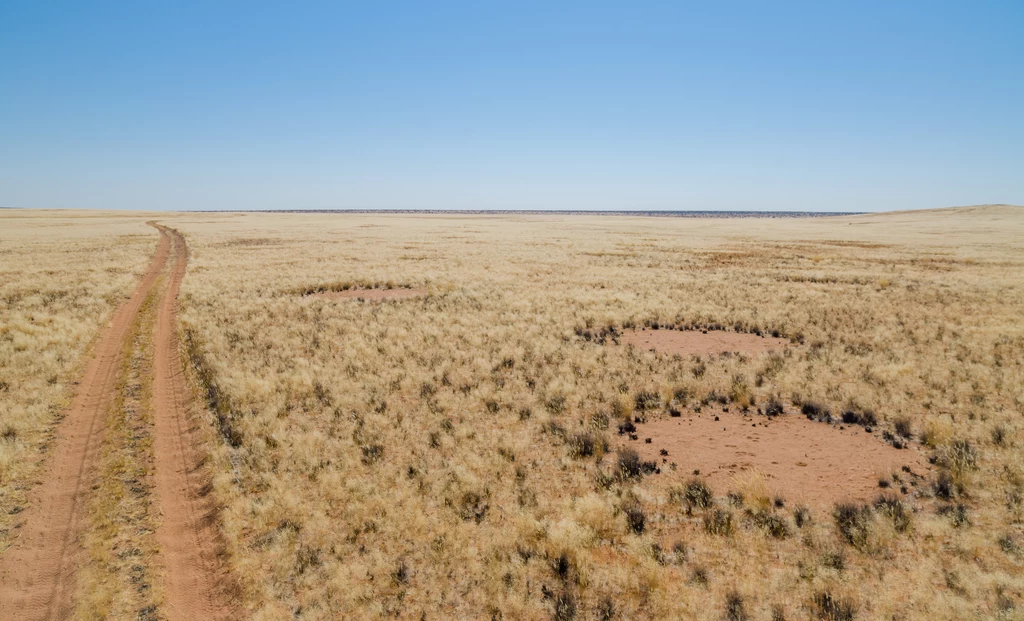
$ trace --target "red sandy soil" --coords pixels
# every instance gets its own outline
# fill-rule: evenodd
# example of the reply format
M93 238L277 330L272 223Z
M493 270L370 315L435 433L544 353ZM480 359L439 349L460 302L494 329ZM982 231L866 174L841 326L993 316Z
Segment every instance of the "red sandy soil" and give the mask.
M915 448L896 449L859 426L839 426L808 420L800 414L787 414L771 419L765 416L706 412L637 425L638 441L631 441L622 436L623 443L636 449L645 460L657 460L662 472L645 478L653 485L676 485L692 478L694 470L699 470L701 478L707 480L717 495L738 489L758 475L762 475L769 495L780 495L790 504L805 504L812 507L827 508L840 501L870 501L882 491L878 485L879 478L897 471L904 482L920 480L900 470L906 464L915 475L927 476L932 471L925 455ZM884 491L899 493L899 484ZM667 456L660 455L661 448L669 451ZM670 467L671 463L678 464L674 472Z
M396 288L394 289L351 289L343 291L333 291L316 294L320 296L335 299L354 299L366 301L400 300L426 295L426 289L418 288Z
M125 339L145 299L156 282L168 258L171 239L162 231L157 251L148 269L128 300L119 306L109 324L103 329L82 377L71 405L56 430L56 441L47 472L39 486L32 491L17 539L0 560L0 614L5 619L31 620L71 618L74 608L76 567L82 551L79 536L84 505L103 432L103 419L115 396Z
M705 333L695 330L644 330L626 330L619 341L625 345L632 345L645 350L651 350L671 355L678 354L685 357L693 355L709 355L727 352L737 352L751 354L757 354L772 350L779 350L789 345L789 340L781 338L764 337L753 334L723 331L709 331Z
M176 230L154 225L173 240L174 260L167 288L159 306L156 326L153 394L154 420L155 496L161 519L156 534L164 570L162 577L166 594L165 613L171 621L236 619L242 615L231 604L232 584L218 553L221 547L216 526L216 509L207 484L210 476L203 469L203 456L197 447L201 441L198 417L189 417L190 394L185 382L178 343L177 324L177 298L186 269L187 249L184 238Z

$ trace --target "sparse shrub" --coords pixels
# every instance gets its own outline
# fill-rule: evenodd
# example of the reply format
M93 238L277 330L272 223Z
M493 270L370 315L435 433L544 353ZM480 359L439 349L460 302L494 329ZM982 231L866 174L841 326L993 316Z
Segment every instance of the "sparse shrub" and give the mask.
M938 508L938 514L949 518L951 523L954 528L959 528L970 524L968 509L964 504L959 503L954 505L945 505Z
M690 581L694 584L701 586L706 586L709 582L709 571L702 565L696 565L691 572Z
M618 471L619 476L624 479L639 479L642 475L640 455L633 449L629 448L623 448L618 453L617 459Z
M755 514L754 519L755 523L770 536L777 539L783 539L789 536L790 532L790 527L784 518L774 513L764 511Z
M795 508L793 513L794 517L794 521L798 528L800 528L811 523L811 511L807 506L801 505Z
M937 497L946 500L953 500L957 495L957 487L953 477L948 470L942 470L939 473L933 486L934 492Z
M846 567L846 561L845 552L841 549L825 551L822 556L822 565L834 569L839 572L843 572Z
M732 590L726 594L725 609L725 619L728 621L747 621L749 618L745 608L744 599L742 595L736 591Z
M372 444L370 445L365 445L361 447L362 456L361 461L366 465L371 465L379 461L384 456L384 447L380 444Z
M784 406L777 398L773 396L769 400L765 406L764 413L769 417L779 416L784 414Z
M519 410L519 420L524 421L530 419L532 415L532 410L528 407L524 407Z
M634 423L629 420L621 422L618 426L618 432L620 435L625 434L631 434L636 432L636 428Z
M672 551L674 559L677 564L682 564L688 558L688 550L686 544L681 541L676 541L672 547Z
M579 459L594 456L597 452L601 450L601 443L599 437L590 432L580 432L572 435L569 443L571 457Z
M863 549L867 544L870 531L870 527L873 517L871 508L867 505L858 506L851 503L840 503L835 506L833 514L839 532L848 543L859 549Z
M882 434L883 439L896 449L902 449L906 447L906 443L904 439L894 434L887 430L884 430Z
M733 513L729 510L718 508L705 514L703 523L706 532L713 535L727 536L731 536L735 530Z
M847 599L834 596L829 592L825 591L820 591L815 593L812 599L813 609L815 616L822 621L851 621L855 618L856 609L855 605Z
M635 410L642 412L654 410L658 409L661 404L661 399L657 393L649 391L642 391L635 394L634 403Z
M905 439L909 439L913 437L913 433L912 424L908 416L900 416L893 421L894 428L897 434Z
M554 621L571 621L576 618L578 605L576 596L570 591L566 589L560 592L554 599Z
M1007 433L1007 429L1003 424L998 424L991 429L991 436L993 444L1001 447L1006 444Z
M544 404L546 409L553 414L559 414L564 411L566 404L566 397L560 394L556 394L549 397Z
M978 451L968 439L954 439L941 454L939 459L940 463L948 468L955 474L962 474L977 469L979 457Z
M564 583L575 582L578 575L575 565L567 553L563 552L556 557L551 561L551 567L552 571L559 580Z
M8 442L12 442L16 440L18 436L18 429L11 424L6 424L4 427L2 432L0 432L0 436L3 440Z
M745 500L744 496L741 492L735 491L728 492L726 497L729 503L733 506L738 508L742 508L744 506Z
M1005 533L997 539L997 543L1002 551L1007 554L1017 554L1021 550L1012 533Z
M813 401L804 401L801 406L801 413L810 420L816 420L820 422L832 423L832 416L829 409Z
M693 477L685 486L682 490L680 501L681 499L689 508L706 508L711 506L713 495L709 486L699 479Z
M392 573L392 577L395 583L401 585L405 585L409 583L410 571L405 560L401 559L397 567Z
M875 509L890 519L896 531L901 533L905 532L909 529L911 522L911 517L902 500L891 494L882 494L874 502Z
M613 600L608 596L604 596L599 602L596 609L596 616L598 621L610 621L615 618L616 611Z
M474 491L467 491L461 496L458 508L459 516L464 520L479 523L483 521L489 509L489 505L484 497L480 494Z
M635 534L639 535L645 531L646 525L646 516L640 504L635 502L627 503L623 508L629 529Z

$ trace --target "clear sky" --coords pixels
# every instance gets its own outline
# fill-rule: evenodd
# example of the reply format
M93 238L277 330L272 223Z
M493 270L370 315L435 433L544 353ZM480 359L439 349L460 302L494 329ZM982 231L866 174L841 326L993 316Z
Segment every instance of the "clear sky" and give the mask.
M148 209L285 209L289 208L881 210L999 202L1024 204L1024 1L930 2L495 2L63 2L0 0L0 206Z

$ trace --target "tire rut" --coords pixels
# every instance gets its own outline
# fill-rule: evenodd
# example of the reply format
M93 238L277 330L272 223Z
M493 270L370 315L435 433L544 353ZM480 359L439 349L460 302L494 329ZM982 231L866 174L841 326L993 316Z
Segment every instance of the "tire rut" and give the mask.
M220 560L215 504L209 493L208 476L203 470L204 458L198 447L202 441L200 431L196 426L197 419L189 417L189 406L194 403L186 385L180 352L177 325L177 300L187 263L187 248L184 237L173 229L153 224L172 239L175 257L167 287L158 309L155 345L153 397L154 419L155 495L161 518L156 534L161 553L167 617L172 621L239 618L240 614L232 603L230 579Z
M44 480L31 494L29 508L25 510L20 535L0 560L0 612L4 618L28 621L66 619L73 614L76 571L81 552L80 530L89 478L103 434L103 417L113 402L119 375L124 342L140 308L165 266L171 248L171 235L162 229L157 251L147 270L129 298L117 308L110 323L103 329L77 389L71 405L57 427L54 447Z

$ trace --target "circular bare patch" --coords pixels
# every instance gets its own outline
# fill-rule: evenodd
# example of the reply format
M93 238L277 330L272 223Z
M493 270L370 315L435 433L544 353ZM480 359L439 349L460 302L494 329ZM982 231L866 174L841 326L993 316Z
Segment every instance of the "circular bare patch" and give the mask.
M758 485L771 497L779 495L792 503L823 507L842 501L869 501L879 494L879 478L887 478L891 487L898 491L904 485L909 489L932 470L925 456L916 449L895 449L859 426L839 426L811 421L800 415L786 415L772 418L734 413L704 413L687 417L664 419L637 426L636 441L625 440L624 444L636 449L644 460L654 460L660 465L661 474L649 478L653 485L673 485L689 479L697 469L719 493ZM890 477L897 473L898 482Z

